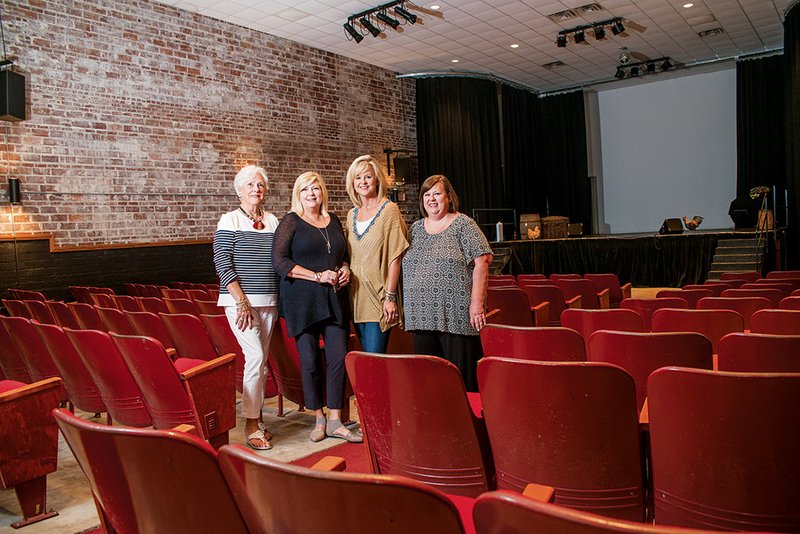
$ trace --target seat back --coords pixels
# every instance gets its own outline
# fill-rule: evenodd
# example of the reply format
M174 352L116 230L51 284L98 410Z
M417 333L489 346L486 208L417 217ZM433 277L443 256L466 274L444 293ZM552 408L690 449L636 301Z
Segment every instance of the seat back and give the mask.
M139 296L143 296L141 293L141 284L131 283L122 283L123 287L127 295L132 297Z
M196 431L201 432L193 405L181 383L179 375L163 346L154 339L142 336L129 336L121 335L111 332L110 336L143 394L143 400L152 418L153 426L158 429L167 429L183 424L196 425Z
M438 357L414 355L383 355L352 351L345 357L346 368L357 399L360 420L375 473L405 476L433 486L447 493L474 497L494 487L491 459L482 423L473 416L460 371L450 362Z
M561 326L560 320L561 314L567 307L563 293L557 285L537 285L525 285L521 287L528 299L529 306L536 306L544 302L549 302L549 309L548 326Z
M502 490L484 494L476 500L473 513L476 534L524 533L595 534L617 533L622 534L715 534L719 531L708 531L617 520L611 521L606 517L532 499L514 492Z
M782 293L784 297L790 295L796 288L792 283L784 283L780 280L772 279L766 279L751 283L747 283L740 286L738 289L776 289Z
M106 293L99 293L91 292L90 296L92 300L92 304L97 307L116 308L116 304L111 295Z
M175 347L180 357L206 360L210 360L218 356L216 351L198 315L182 314L159 314L170 337L175 343Z
M547 280L547 278L544 274L538 273L527 273L525 274L521 274L517 275L517 284L521 286L524 282L534 280Z
M209 292L204 289L198 289L196 288L192 289L185 289L186 296L193 301L202 300L209 301L213 300Z
M485 420L491 444L499 489L510 489L521 492L529 481L554 487L555 503L612 517L638 521L644 521L644 491L642 473L642 453L634 381L625 371L609 364L593 362L537 362L488 357L478 363L478 376Z
M719 341L724 335L734 332L742 332L744 328L744 321L739 313L729 310L705 310L687 309L687 310L667 308L656 310L652 317L653 332L696 332L704 335L711 341L713 353L717 353L717 348Z
M726 289L732 289L735 287L731 284L726 284L722 283L718 284L714 283L708 283L704 284L689 284L685 285L680 289L688 290L699 289L703 289L712 291L712 296L717 297L721 296L722 291Z
M588 361L604 362L616 365L626 371L633 377L636 388L637 408L641 410L647 395L647 379L652 372L660 367L675 366L708 369L713 369L712 346L710 340L703 335L691 332L638 333L601 330L592 334L588 343L587 355Z
M577 332L569 328L557 327L523 327L489 324L481 330L480 334L484 355L531 360L546 361L586 361L586 356L584 340Z
M562 292L566 300L570 300L576 296L581 296L581 307L585 309L601 309L601 302L598 296L599 292L591 281L585 279L565 278L559 278L554 280Z
M240 345L231 329L230 325L226 316L217 314L202 314L200 318L218 355L232 353L236 355L235 365L236 381L237 390L241 393L243 385L244 369L245 358Z
M99 306L95 308L105 326L103 330L128 335L135 335L137 332L127 319L124 313L118 309L114 308L105 308Z
M76 302L78 302L93 305L94 303L91 296L90 288L85 286L69 286L69 289Z
M106 329L105 323L103 322L96 309L93 305L80 302L72 302L68 304L74 315L81 329L87 329L105 331Z
M37 291L20 289L8 289L8 291L12 296L12 298L19 300L34 300L42 302L46 302L47 300L43 293Z
M48 350L35 330L30 320L22 317L8 317L0 316L0 321L8 333L13 343L26 365L34 382L54 377L60 378L61 374ZM59 399L65 402L68 398L67 392L62 383L59 392Z
M550 274L549 279L554 281L564 279L582 279L583 277L582 275L573 273L554 273Z
M115 305L114 307L120 310L131 311L137 312L143 310L134 296L126 295L112 295L111 298Z
M305 406L299 355L294 339L288 336L284 318L279 318L275 324L270 343L269 360L271 370L281 396L301 406Z
M800 270L774 270L776 271L771 271L767 274L766 278L771 279L780 279L785 278L800 279Z
M196 316L200 316L200 311L194 301L184 298L163 298L164 302L170 314L187 314Z
M224 307L218 306L216 300L195 300L194 302L200 314L213 315L224 315L225 313Z
M14 317L33 318L32 313L24 301L20 300L6 299L2 299L3 305L10 316Z
M34 381L25 361L16 346L4 325L0 323L0 368L6 379L20 382L28 384Z
M587 344L592 333L598 330L611 330L633 332L643 332L643 323L640 315L634 311L627 309L608 309L600 310L569 309L562 311L561 326L577 331Z
M643 331L648 332L652 331L652 314L656 309L665 308L675 308L684 309L689 308L688 302L682 298L674 297L663 297L659 298L626 298L620 304L620 308L633 310L639 314L642 320L643 327Z
M761 309L768 309L772 307L772 303L767 299L763 297L703 297L697 304L697 309L724 309L738 312L742 317L744 324L744 329L750 330L750 321L752 314Z
M144 296L140 297L135 297L140 306L142 311L158 314L159 313L168 313L169 311L165 303L162 298L151 296Z
M800 373L800 335L789 335L742 333L733 333L725 336L720 340L717 369L721 371L741 372Z
M788 278L761 278L750 283L757 285L766 284L778 284L782 285L786 284L792 286L792 291L795 290L800 289L800 278Z
M191 434L177 431L113 427L82 420L63 410L54 410L53 414L60 429L88 480L98 506L110 528L117 532L219 532L244 533L248 532L234 499L222 475L216 453L211 446Z
M779 309L788 310L800 310L800 296L789 296L782 299L779 304Z
M656 298L669 297L675 297L680 298L686 301L690 309L696 309L697 302L704 297L710 297L714 296L714 292L710 289L664 289L666 290L661 290L656 293Z
M656 520L661 523L680 526L713 528L723 530L742 530L800 532L800 486L796 483L800 469L800 411L800 374L729 373L679 368L667 368L654 371L647 386Z
M778 289L766 288L758 288L744 289L738 288L736 289L728 289L722 292L722 297L760 297L767 298L773 306L777 308L781 299L785 296L784 292Z
M75 330L64 328L64 332L72 343L96 385L109 414L116 421L127 426L143 427L153 425L152 419L145 405L142 392L108 333L94 330Z
M364 532L404 534L415 531L449 534L464 533L458 510L448 498L439 492L419 482L401 477L315 470L282 462L255 454L238 445L221 447L219 458L223 472L251 532L283 532L289 524L293 532L322 532L334 534L343 534Z
M761 277L761 273L754 271L749 271L745 272L736 272L720 273L720 281L737 280L744 280L748 282L752 282Z
M54 325L49 325L32 323L32 327L42 340L59 371L70 400L78 409L91 413L108 412L96 384L81 358L61 327Z
M178 299L188 299L188 295L186 293L183 289L172 288L168 288L162 287L160 290L161 298Z
M616 274L610 273L593 274L585 273L584 278L591 281L595 287L595 291L599 292L605 289L609 289L609 300L612 307L617 308L623 299L630 296L630 285L626 285L626 289L627 295L623 293L623 288Z
M123 311L123 313L133 328L136 335L152 337L157 340L167 349L174 349L175 345L167 330L160 316L154 313L146 312L133 312Z
M487 306L489 310L493 310L497 309L500 310L487 320L491 323L518 326L535 326L528 299L526 293L515 285L512 287L487 287Z
M31 318L43 324L57 324L57 321L44 301L36 300L26 300L25 303L30 312Z
M66 327L75 329L79 329L80 325L71 308L63 302L57 301L47 301L46 304L51 313L55 319L57 324L62 327Z
M755 312L751 317L751 332L756 333L794 335L800 335L800 311L768 309Z

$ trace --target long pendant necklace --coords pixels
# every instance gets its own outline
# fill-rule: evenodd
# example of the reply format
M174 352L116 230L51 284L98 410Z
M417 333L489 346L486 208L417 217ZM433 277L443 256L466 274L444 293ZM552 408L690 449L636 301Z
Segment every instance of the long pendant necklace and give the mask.
M256 209L253 216L249 214L241 207L238 209L249 219L253 222L253 229L261 230L265 228L263 221L264 214L262 210Z
M331 252L331 244L328 232L328 229L326 225L324 235L320 228L315 226L320 233L324 240L325 240L327 248L327 253L330 254Z

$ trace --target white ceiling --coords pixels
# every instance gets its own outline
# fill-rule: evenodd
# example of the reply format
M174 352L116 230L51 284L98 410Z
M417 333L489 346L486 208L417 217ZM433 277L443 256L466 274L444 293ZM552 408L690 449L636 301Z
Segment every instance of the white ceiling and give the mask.
M406 3L406 8L420 17L416 25L405 24L394 30L388 26L377 39L367 34L360 44L347 38L343 26L349 16L382 5L387 0L158 0L162 3L278 36L382 67L401 74L448 72L477 72L495 76L541 91L548 91L613 79L621 45L652 59L667 57L689 66L745 55L781 49L783 45L783 13L790 0L695 0L692 8L681 7L689 0L598 0L601 10L557 23L549 19L548 15L589 4L592 0L449 0ZM624 17L627 31L617 36L608 31L605 39L597 42L589 31L584 44L557 48L555 41L558 31L614 17ZM723 34L702 38L697 32L722 27ZM560 60L565 66L549 69L542 66ZM429 8L434 4L441 6L437 12Z

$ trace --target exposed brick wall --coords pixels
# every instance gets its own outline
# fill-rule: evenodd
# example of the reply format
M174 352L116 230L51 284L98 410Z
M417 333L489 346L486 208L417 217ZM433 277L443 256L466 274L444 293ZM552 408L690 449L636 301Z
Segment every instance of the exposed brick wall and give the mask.
M27 80L28 121L7 125L12 176L21 179L24 204L16 208L12 229L7 202L0 205L0 233L53 232L57 246L170 241L211 237L220 214L239 204L232 191L232 177L244 163L264 165L271 180L267 208L280 215L289 209L292 182L303 171L316 170L326 178L331 195L331 210L344 217L351 204L344 189L344 173L354 157L368 152L384 160L383 147L416 150L415 96L413 80L398 80L391 72L290 41L145 0L12 0L4 2L5 45ZM409 221L417 219L416 194L411 190L403 207ZM0 145L0 169L6 174L5 148Z

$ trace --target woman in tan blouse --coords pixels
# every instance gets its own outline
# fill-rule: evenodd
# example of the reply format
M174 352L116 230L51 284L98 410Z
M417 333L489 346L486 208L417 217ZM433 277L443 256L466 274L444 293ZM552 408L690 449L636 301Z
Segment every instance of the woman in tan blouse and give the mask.
M386 349L392 327L400 323L401 315L397 300L397 294L402 256L409 245L407 239L407 229L397 205L387 199L387 174L373 157L366 155L356 159L349 168L346 179L346 189L354 205L347 217L346 229L351 255L351 287L350 294L353 319L358 337L365 351L383 353Z

